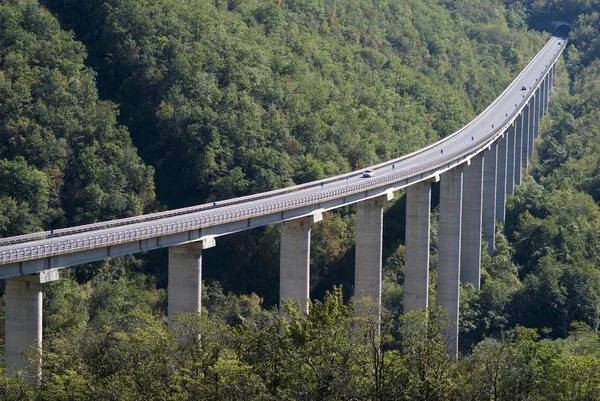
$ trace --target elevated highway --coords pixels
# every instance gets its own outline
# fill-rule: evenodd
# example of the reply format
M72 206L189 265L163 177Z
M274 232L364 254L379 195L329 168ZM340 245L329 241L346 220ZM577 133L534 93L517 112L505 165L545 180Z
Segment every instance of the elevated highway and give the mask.
M362 179L362 170L289 188L187 208L69 228L0 239L0 278L7 278L6 362L9 370L15 371L25 366L20 353L36 339L41 339L41 284L58 278L58 269L108 258L165 247L169 247L169 314L200 310L202 250L214 246L217 237L265 225L281 223L281 244L280 299L290 299L300 302L303 312L307 307L309 270L310 226L319 221L324 212L357 202L356 272L355 295L376 301L378 314L381 294L381 255L383 203L392 198L395 191L407 187L405 310L427 306L428 265L429 261L430 182L441 180L439 265L438 270L438 303L447 309L456 330L450 333L449 352L457 354L458 291L460 282L470 282L479 287L482 232L492 254L495 221L503 222L506 195L511 194L531 162L540 119L546 112L556 70L556 62L566 47L566 37L553 36L497 99L463 128L438 142L412 153L372 167L376 176Z
M36 273L49 268L60 268L106 258L218 236L259 226L296 218L323 210L329 210L403 188L417 182L435 177L480 153L508 129L537 91L564 48L566 40L554 36L511 84L491 105L467 125L455 133L427 147L408 155L371 167L376 173L374 178L364 179L359 171L280 190L193 207L57 230L52 237L50 231L0 239L0 278ZM118 245L116 249L103 255L98 252L88 252L79 256L48 259L59 255L73 254ZM119 245L137 241L147 241L136 248ZM47 259L42 263L26 263L41 259ZM181 233L188 234L189 239L182 238Z

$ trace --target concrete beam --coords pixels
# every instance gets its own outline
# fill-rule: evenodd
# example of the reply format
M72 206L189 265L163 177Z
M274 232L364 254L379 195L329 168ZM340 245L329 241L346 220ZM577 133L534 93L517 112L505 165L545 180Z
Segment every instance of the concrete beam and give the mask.
M515 152L516 122L508 128L507 135L507 162L506 185L506 195L514 195L515 173Z
M404 288L404 298L403 305L405 314L410 311L421 308L426 309L428 305L429 265L430 237L431 182L424 181L408 187L406 196L405 257Z
M496 209L497 172L497 163L498 147L497 143L492 144L490 149L484 152L484 168L483 201L482 223L484 240L488 243L488 253L492 256L494 251L495 233Z
M169 247L168 286L168 324L170 330L176 326L172 318L181 313L201 312L202 282L202 250L215 246L214 238L203 241L194 242L176 246Z
M482 234L483 175L484 167L484 155L481 153L471 159L471 163L469 167L464 168L463 177L462 222L461 233L461 246L460 279L461 283L471 283L475 288L480 289L481 248Z
M289 300L300 303L300 312L305 314L308 312L309 296L310 272L310 242L311 224L314 220L312 216L292 220L283 222L281 226L280 261L280 287L279 300ZM285 311L283 311L280 303L280 314L285 316Z
M508 132L504 136L498 139L497 174L496 204L496 220L504 225L505 219L506 193L507 157L507 148Z
M387 195L357 203L356 221L355 274L354 295L355 299L362 302L357 302L355 312L359 314L372 313L381 316L382 257L383 227L383 209L386 202L392 199L393 193Z
M458 333L459 311L459 290L461 251L461 231L463 187L463 172L461 166L443 173L441 181L440 195L439 240L438 253L439 257L438 264L437 303L448 312L450 327L446 335L448 340L446 346L448 353L456 360L458 356Z
M41 360L42 346L42 324L43 310L42 283L57 280L59 276L57 270L53 269L40 274L26 275L6 279L5 298L5 366L9 375L15 375L22 372L26 381L31 384L39 384L41 377L41 369L38 363L37 371L31 371L32 367L27 356L34 358L36 353Z

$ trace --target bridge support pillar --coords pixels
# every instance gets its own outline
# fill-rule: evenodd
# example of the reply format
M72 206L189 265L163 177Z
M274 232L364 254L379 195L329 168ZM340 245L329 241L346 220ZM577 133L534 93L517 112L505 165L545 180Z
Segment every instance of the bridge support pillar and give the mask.
M483 152L472 158L470 166L464 168L463 177L462 223L461 234L460 282L464 283L471 283L475 288L480 289L481 248L482 236L482 215L483 193L483 181L484 159Z
M367 313L381 315L382 257L383 227L383 209L385 203L393 198L393 193L387 195L357 203L356 220L356 232L355 273L354 296L356 300L364 300L357 303L355 311L358 315ZM368 302L365 298L369 298Z
M549 85L549 75L545 75L547 76L544 79L544 88L543 107L543 115L541 116L545 116L547 112L548 107L548 103Z
M408 187L406 196L405 257L404 298L403 305L405 314L412 310L428 307L429 262L430 240L431 184L428 180Z
M461 251L461 231L463 187L463 170L460 166L441 175L440 201L439 232L439 250L437 294L437 303L448 312L450 326L447 333L447 341L446 348L448 352L455 360L458 356L458 333L459 311L459 290Z
M504 133L504 136L498 139L497 173L496 205L496 220L500 223L504 224L505 220L506 195L507 167L507 151L508 131Z
M545 79L540 82L540 86L539 86L537 91L539 96L539 103L538 105L539 109L538 116L538 120L540 120L543 116L545 112L544 105L545 88L544 90L545 83Z
M535 96L533 96L528 104L524 108L522 112L523 116L523 123L522 146L522 158L521 162L524 172L528 171L529 162L530 144L530 138L533 134L532 128L533 112L535 108Z
M281 300L289 300L300 303L300 312L306 314L308 311L310 279L310 247L311 225L322 219L322 214L282 222L281 228L280 253L280 290L279 294L280 304L280 315L285 315L285 311L281 307Z
M528 153L529 163L532 164L534 155L534 147L535 139L538 135L537 131L538 129L539 119L541 111L540 107L541 105L541 97L538 90L535 100L533 108L530 108L529 129Z
M13 375L23 371L25 380L31 384L38 384L41 377L41 370L32 371L28 357L35 357L36 352L41 359L42 345L42 318L43 314L42 283L59 279L58 270L52 269L39 274L29 275L24 275L6 279L5 300L5 364L8 374Z
M507 136L507 162L506 185L506 195L514 195L515 173L515 154L516 126L516 122L510 126L505 135Z
M515 142L514 165L514 179L516 185L520 185L522 180L522 163L523 141L524 125L523 127L524 117L524 112L521 112L517 118L515 124L516 129L515 132Z
M213 237L205 240L169 247L168 264L168 325L169 329L173 329L177 326L172 318L181 313L201 313L202 282L202 250L215 246L215 241Z
M492 256L494 251L495 235L496 207L497 172L497 165L498 145L496 141L490 148L484 152L483 206L482 218L483 234L484 239L488 244L488 253Z
M549 90L548 91L549 84L549 75L548 75L544 78L543 85L543 112L542 116L545 116L547 112L548 106L548 100Z

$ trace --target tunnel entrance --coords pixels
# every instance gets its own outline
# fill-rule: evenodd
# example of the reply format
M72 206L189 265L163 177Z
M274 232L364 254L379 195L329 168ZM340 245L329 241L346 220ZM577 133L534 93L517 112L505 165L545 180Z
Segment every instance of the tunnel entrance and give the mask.
M570 24L564 21L553 21L554 32L552 33L556 36L567 38L571 30L571 28Z

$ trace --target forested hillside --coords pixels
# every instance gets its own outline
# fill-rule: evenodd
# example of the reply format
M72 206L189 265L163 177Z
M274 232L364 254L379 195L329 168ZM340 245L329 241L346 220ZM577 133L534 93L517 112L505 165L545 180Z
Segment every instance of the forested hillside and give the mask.
M279 319L271 307L277 303L279 235L277 226L224 237L204 258L203 316L181 316L178 332L170 333L166 325L166 259L161 251L63 270L61 280L44 285L44 378L38 390L0 373L0 396L7 400L240 400L515 400L600 400L600 345L597 331L600 325L600 148L600 79L599 2L586 0L568 2L492 0L312 0L108 0L89 2L69 0L6 0L0 8L0 237L166 209L291 185L363 167L411 151L453 132L489 104L546 41L552 18L573 21L571 43L561 64L550 112L543 121L534 170L508 202L506 228L498 227L496 255L483 259L482 289L461 288L461 361L449 361L443 347L443 313L433 308L426 327L424 311L402 317L404 197L387 206L384 231L384 316L381 337L373 321L355 318L348 300L353 279L354 213L350 207L330 214L312 230L311 285L316 298L308 318ZM432 221L431 294L435 300L437 252L437 220Z
M100 93L120 104L121 121L127 125L144 161L155 167L158 199L170 208L276 188L312 180L370 165L418 148L456 130L487 105L543 43L541 35L519 33L509 30L503 10L489 1L479 1L480 10L472 16L445 7L437 1L307 1L115 0L84 3L70 0L48 0L44 3L56 14L66 28L73 29L90 53L89 64L97 70Z
M142 213L154 204L153 170L141 161L125 127L116 123L118 112L115 104L98 98L94 72L84 64L86 53L85 47L70 34L60 28L58 21L50 14L42 11L36 2L2 2L0 9L0 236L9 236L46 229L52 226L74 225Z
M500 6L488 1L478 2L477 11L464 12L459 6L432 1L315 1L246 1L242 2L114 0L83 5L69 0L45 1L66 28L72 29L90 52L89 63L98 73L99 92L120 105L120 121L127 126L143 160L155 168L157 199L168 209L301 183L355 169L410 152L456 130L491 102L545 41L540 33L525 33L525 24ZM205 277L219 280L226 289L239 293L258 292L270 306L277 303L278 242L277 227L222 238L219 247L206 255ZM330 215L313 235L312 287L320 294L333 284L350 283L347 255L353 248L353 213ZM150 262L152 271L160 271L165 259ZM163 274L158 285L166 285Z

